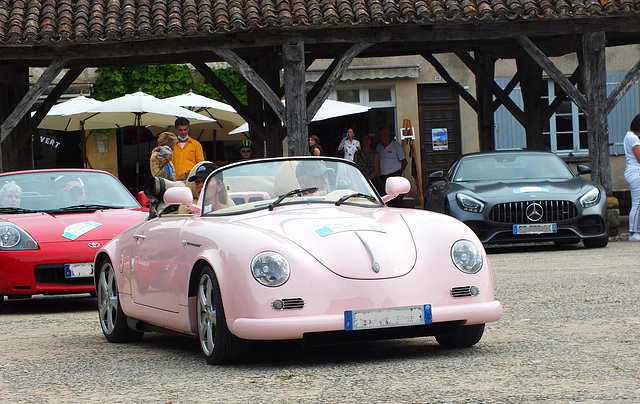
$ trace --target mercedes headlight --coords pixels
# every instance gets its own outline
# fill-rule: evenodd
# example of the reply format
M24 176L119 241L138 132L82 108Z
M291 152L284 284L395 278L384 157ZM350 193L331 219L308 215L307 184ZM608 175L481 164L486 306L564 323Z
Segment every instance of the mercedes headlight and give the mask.
M484 207L484 203L477 199L463 193L456 194L456 199L461 209L468 212L479 213L483 211Z
M580 204L585 208L592 207L590 206L594 206L599 203L600 197L600 190L597 188L593 188L582 196L579 200Z
M468 274L473 274L478 272L483 266L483 262L482 253L475 244L467 240L458 240L453 245L451 249L451 259L455 266L461 271Z
M8 250L12 251L23 250L34 250L38 249L38 245L34 239L28 233L18 226L12 223L6 222L0 224L0 250Z
M275 252L262 252L254 257L251 263L251 269L253 277L261 284L270 287L275 287L283 285L289 278L290 270L287 260L281 255Z

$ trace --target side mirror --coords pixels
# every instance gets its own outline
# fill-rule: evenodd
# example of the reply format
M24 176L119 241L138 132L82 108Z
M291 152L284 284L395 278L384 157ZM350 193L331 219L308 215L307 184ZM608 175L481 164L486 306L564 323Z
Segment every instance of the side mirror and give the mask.
M405 194L409 192L411 188L410 182L406 178L402 177L389 177L386 181L385 185L385 189L386 195L383 196L382 199L385 203L395 198L401 194Z
M432 173L428 176L430 182L431 181L439 181L444 179L444 172L440 170Z
M191 189L187 187L174 187L166 190L163 197L163 201L168 205L177 205L177 204L185 206L187 209L193 213L200 213L200 207L193 204L193 195Z
M577 167L578 175L589 174L591 173L591 170L589 166L585 164L578 164Z
M136 198L138 202L142 207L145 211L148 211L150 203L148 198L145 194L144 191L139 191Z

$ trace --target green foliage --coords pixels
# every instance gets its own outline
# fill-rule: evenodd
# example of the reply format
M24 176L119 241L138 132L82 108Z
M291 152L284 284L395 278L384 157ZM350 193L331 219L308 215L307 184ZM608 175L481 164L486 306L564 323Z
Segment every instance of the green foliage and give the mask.
M203 83L204 79L199 74L194 78L191 74L190 68L185 65L145 65L141 66L114 68L101 68L97 70L99 75L94 85L95 98L103 101L119 97L139 90L159 98L164 98L179 95L192 90L196 93L223 102L227 102L209 83ZM215 70L216 74L241 102L246 103L246 82L242 76L232 68Z
M140 89L144 92L159 98L164 98L188 92L194 84L191 76L189 67L185 65L147 65L143 66L116 68L101 68L96 71L100 74L94 86L96 100L109 100L130 93L134 93Z
M214 70L215 73L220 79L238 99L241 102L246 105L247 103L247 88L246 81L234 68L227 68L225 69ZM202 83L195 92L201 95L223 102L227 102L218 92L213 86L208 83Z

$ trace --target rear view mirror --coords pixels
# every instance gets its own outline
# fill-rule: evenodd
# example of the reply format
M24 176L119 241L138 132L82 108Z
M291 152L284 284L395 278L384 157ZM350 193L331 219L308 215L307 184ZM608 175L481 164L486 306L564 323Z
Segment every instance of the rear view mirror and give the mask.
M395 198L401 194L405 194L409 192L411 188L410 183L406 178L402 177L389 177L386 181L385 186L385 190L386 194L382 198L383 202L387 203L386 202Z

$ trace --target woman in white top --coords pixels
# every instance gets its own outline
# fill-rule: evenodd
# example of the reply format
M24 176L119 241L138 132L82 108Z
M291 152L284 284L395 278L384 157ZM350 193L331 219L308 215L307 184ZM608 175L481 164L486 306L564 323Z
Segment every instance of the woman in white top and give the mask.
M631 201L631 209L629 215L629 228L630 234L629 241L640 241L640 136L640 114L635 116L630 125L630 130L625 136L623 141L626 160L626 165L624 173L624 178L630 187Z
M349 128L346 133L347 136L343 136L343 138L338 147L338 150L344 150L344 158L351 161L355 161L354 160L355 153L361 149L360 142L354 139L355 135L353 129Z

